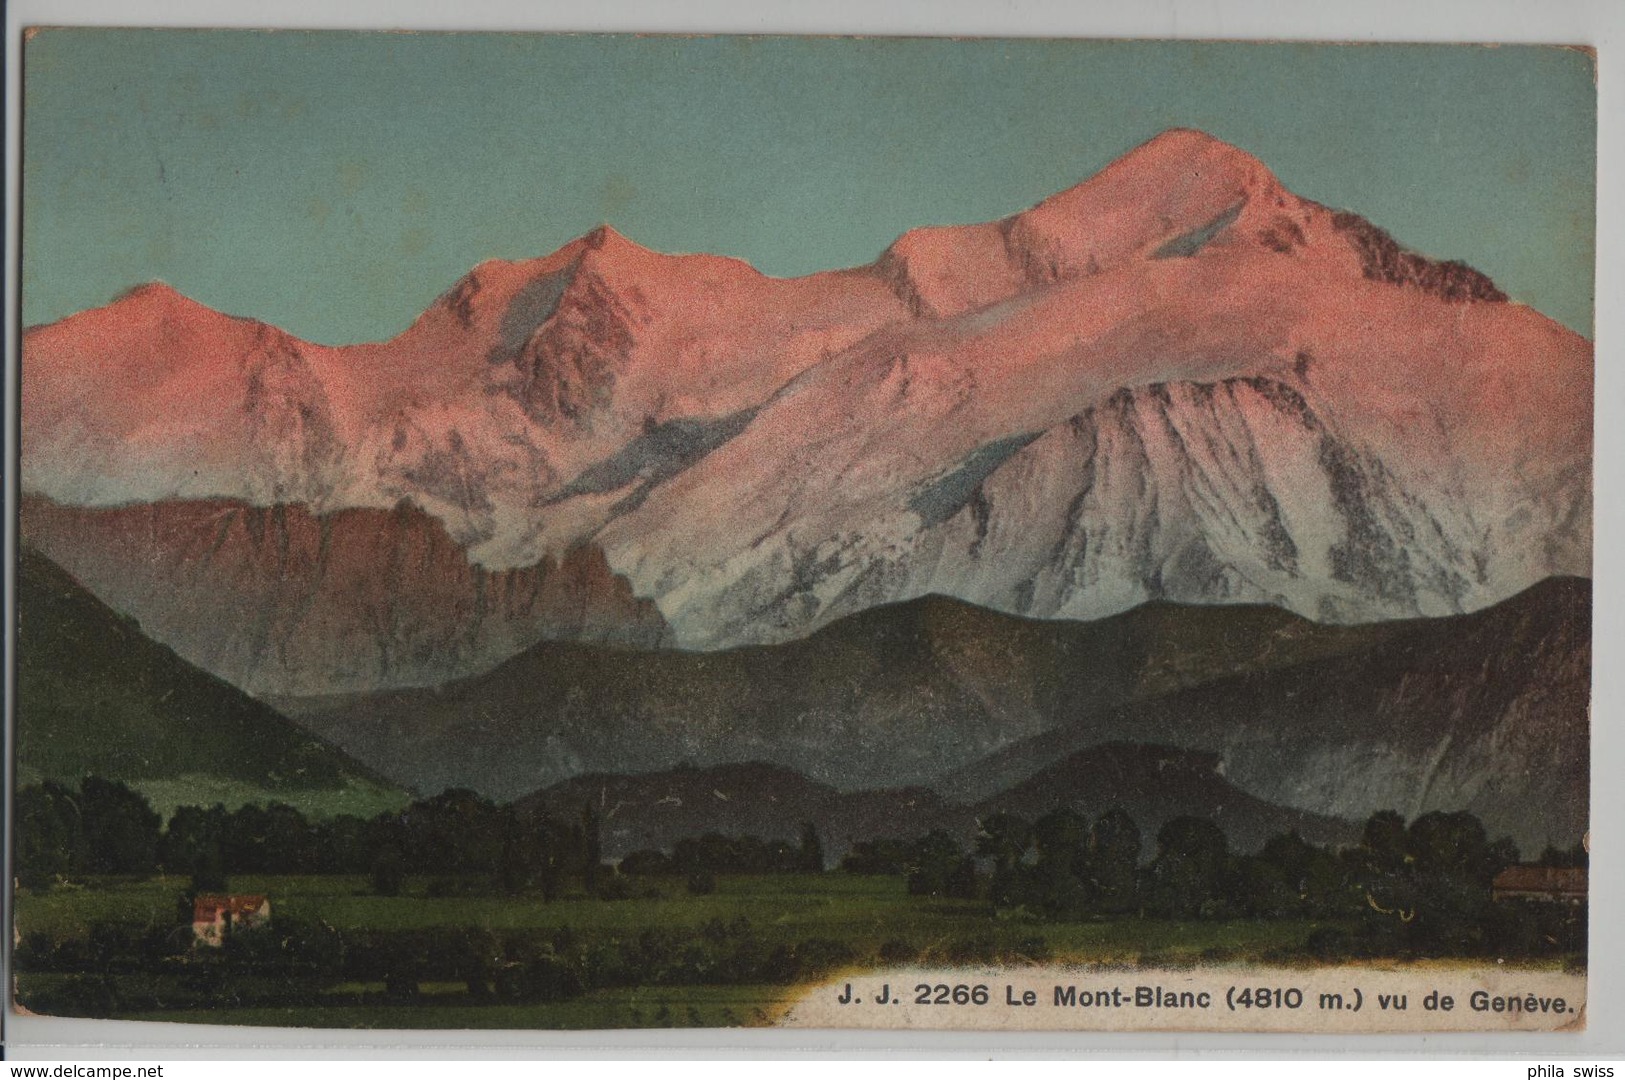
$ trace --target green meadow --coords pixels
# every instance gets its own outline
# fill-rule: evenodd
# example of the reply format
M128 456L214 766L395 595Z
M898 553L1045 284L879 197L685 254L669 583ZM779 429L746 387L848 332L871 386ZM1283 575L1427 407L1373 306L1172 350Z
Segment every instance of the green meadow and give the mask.
M541 942L544 956L567 947L586 957L645 955L603 979L635 985L585 985L557 1000L504 1000L430 966L420 968L405 988L392 974L334 968L324 977L290 976L251 958L235 968L213 949L143 961L118 959L116 943L96 954L95 942L188 940L176 910L186 878L92 879L83 886L19 893L15 928L26 945L17 983L18 1001L31 1009L149 1020L328 1027L521 1028L720 1026L768 1024L801 987L839 972L893 964L1088 963L1173 965L1257 961L1297 954L1320 921L1187 921L1129 918L1058 922L995 914L985 901L910 897L902 878L829 873L722 877L714 893L691 896L680 880L650 879L633 898L610 901L569 894L549 903L534 895L431 896L433 879L411 878L400 896L374 896L361 876L233 876L231 891L264 893L272 899L272 926L254 934L271 948L287 928L320 926L338 942L409 940L419 952L472 935L494 942ZM752 965L727 964L745 952L758 959ZM56 958L28 963L30 954ZM80 953L61 951L83 941Z

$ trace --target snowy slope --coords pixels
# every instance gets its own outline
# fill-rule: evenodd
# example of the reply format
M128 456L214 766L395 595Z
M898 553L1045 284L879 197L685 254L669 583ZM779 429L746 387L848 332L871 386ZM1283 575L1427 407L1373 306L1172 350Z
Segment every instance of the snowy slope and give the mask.
M726 258L655 254L604 227L537 261L482 263L394 340L350 347L315 346L253 321L219 315L158 285L26 334L23 365L23 490L78 509L207 500L301 505L316 514L414 504L438 520L469 562L495 572L540 565L588 544L659 609L677 645L706 648L791 639L855 610L937 591L1017 614L1086 619L1158 598L1204 603L1266 601L1322 621L1350 621L1475 611L1551 575L1590 573L1591 344L1502 294L1481 273L1411 255L1365 221L1294 196L1255 157L1195 131L1172 131L1131 152L1088 181L998 223L912 230L869 266L783 281ZM79 552L74 573L102 592L126 573L114 548ZM130 612L153 624L161 590ZM181 555L167 580L187 579Z

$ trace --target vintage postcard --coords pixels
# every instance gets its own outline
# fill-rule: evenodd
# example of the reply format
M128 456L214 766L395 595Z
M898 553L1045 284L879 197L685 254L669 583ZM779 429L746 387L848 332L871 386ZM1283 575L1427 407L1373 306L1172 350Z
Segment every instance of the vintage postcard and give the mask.
M744 1026L1274 1032L1580 1031L1587 1019L1596 105L1593 53L1566 47L148 30L33 28L24 50L12 1009L36 1015L318 1028L577 1029Z

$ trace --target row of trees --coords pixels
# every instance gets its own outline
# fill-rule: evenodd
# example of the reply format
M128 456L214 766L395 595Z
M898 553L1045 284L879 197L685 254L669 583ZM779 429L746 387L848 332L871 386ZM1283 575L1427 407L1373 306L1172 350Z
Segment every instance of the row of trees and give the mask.
M1491 841L1473 814L1434 812L1408 823L1393 811L1371 815L1357 844L1338 851L1308 843L1294 833L1274 837L1255 854L1232 853L1223 830L1207 819L1179 816L1160 826L1150 861L1142 861L1144 838L1138 824L1120 809L1091 820L1068 807L1032 820L1003 812L985 818L970 846L941 830L912 841L874 840L857 843L841 863L847 872L901 875L914 895L983 900L996 909L1045 920L1111 916L1350 920L1369 935L1399 935L1413 947L1459 951L1479 944L1511 907L1491 903L1493 875L1518 861L1517 849L1506 839ZM53 781L24 788L17 797L17 869L22 884L35 888L74 874L189 873L195 891L224 889L227 874L370 873L375 892L398 894L408 875L427 875L442 887L538 891L549 901L574 880L591 896L627 896L637 876L684 875L692 892L710 892L720 874L822 873L826 855L816 828L804 824L797 842L711 834L679 840L670 852L640 851L626 856L617 875L603 863L599 816L590 804L570 818L498 805L468 790L453 790L369 820L347 815L314 822L287 805L177 809L166 827L144 798L124 785L89 776L75 789ZM1547 865L1584 864L1579 848L1544 854Z
M1141 864L1142 835L1136 823L1120 809L1090 820L1065 807L1035 820L999 813L984 819L970 849L942 831L905 844L874 842L858 845L842 864L850 872L906 874L911 894L989 900L995 909L1048 920L1133 915L1175 919L1228 918L1325 920L1356 928L1337 942L1322 941L1331 952L1386 951L1396 947L1430 953L1566 951L1583 947L1584 914L1546 905L1494 903L1490 886L1497 872L1518 862L1518 851L1509 839L1491 841L1476 816L1466 812L1424 814L1408 824L1392 810L1368 818L1359 843L1337 851L1308 843L1294 832L1273 837L1255 854L1232 853L1222 829L1204 818L1176 817L1156 832L1154 857ZM1586 853L1578 846L1566 851L1548 848L1540 862L1553 866L1584 866Z
M651 876L794 873L821 873L826 868L822 841L813 823L802 823L798 842L762 838L748 835L730 837L715 832L677 840L669 854L658 850L639 850L627 854L618 865L622 873L637 876Z
M536 888L550 901L568 881L579 881L589 895L599 895L617 880L603 864L600 815L590 803L568 818L495 803L468 790L452 790L368 820L348 814L314 821L287 804L177 808L165 827L144 797L123 784L89 776L75 789L54 781L21 789L17 799L17 874L24 885L39 888L72 875L173 873L193 876L195 890L222 890L228 874L370 874L375 892L399 894L408 875L428 875L443 883L462 882L514 891ZM638 851L621 860L624 875L685 875L696 891L708 891L718 874L823 872L824 847L814 826L803 824L798 842L714 834L679 840L671 852Z
M75 789L54 781L22 788L16 797L17 874L23 885L38 888L72 875L173 873L191 874L198 889L222 889L227 874L371 874L374 888L383 893L398 893L407 874L488 880L510 890L536 886L550 899L567 879L579 878L589 894L596 893L603 877L599 816L589 804L570 819L498 805L468 790L454 790L369 819L346 815L315 821L286 804L177 808L166 827L144 798L123 784L89 776Z
M14 802L16 847L14 859L17 875L25 886L39 886L72 874L149 874L157 863L162 821L146 799L125 785L89 775L76 789L52 780L19 789Z

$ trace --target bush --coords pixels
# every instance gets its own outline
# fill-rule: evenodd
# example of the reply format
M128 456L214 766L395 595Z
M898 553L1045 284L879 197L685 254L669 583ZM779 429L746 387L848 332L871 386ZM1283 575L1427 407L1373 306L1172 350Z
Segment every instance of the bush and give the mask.
M794 950L789 946L782 944L774 947L760 965L757 977L763 982L775 984L789 984L796 981L800 973L800 966Z
M671 967L677 962L681 941L676 935L668 931L644 929L635 939L621 942L621 965L628 981L633 983L648 984L662 981Z
M119 1010L119 1000L114 988L114 981L111 977L98 975L74 975L66 978L57 986L19 1000L31 1010L46 1015L106 1018Z
M811 938L800 943L795 951L801 973L812 975L820 974L851 962L855 955L854 950L844 942L823 938Z
M635 899L642 894L629 878L621 874L607 875L599 877L597 899L605 901L621 901Z
M718 944L734 939L750 938L753 928L748 916L740 914L728 921L719 916L715 916L702 923L699 928L699 935L706 940Z
M511 969L512 975L505 985L513 1000L528 1002L550 1002L561 1001L579 995L584 989L582 974L578 967L556 956L539 956Z
M139 952L140 944L135 929L109 922L93 923L90 929L89 946L90 967L103 970L124 962L134 961Z
M381 896L399 896L404 883L405 873L405 864L400 852L395 847L386 847L379 852L371 871L371 883L373 892Z
M420 989L415 975L399 970L395 970L388 973L385 978L386 992L387 997L393 1001L406 1001L415 1000L419 995Z
M676 873L676 867L671 858L659 851L646 849L632 852L623 857L618 866L619 874L635 876L662 876Z
M703 941L694 938L682 946L672 965L664 974L664 980L676 984L705 984L715 981L716 957L712 949Z
M901 841L882 839L856 842L850 852L840 861L840 870L850 874L897 876L907 874L910 863L909 846Z
M584 983L594 988L632 984L637 981L633 972L627 965L625 955L616 942L598 939L584 946L582 957L582 971Z
M687 880L687 890L692 895L706 895L715 894L717 887L716 877L709 871L701 870L690 874Z
M713 977L716 984L735 985L759 981L768 958L763 945L752 935L747 934L737 939L731 948L724 952L713 970Z
M336 981L344 970L345 944L343 934L324 922L310 922L279 920L278 940L285 965L292 972L326 981Z
M13 956L17 969L23 971L48 971L55 961L56 951L56 942L44 931L31 931L21 937L16 946Z
M487 895L492 891L490 885L482 879L474 877L458 876L446 876L432 879L425 888L425 896L429 898L451 898ZM394 895L392 892L383 895Z

